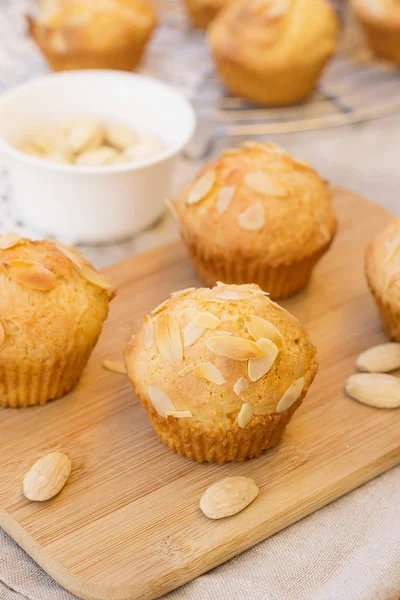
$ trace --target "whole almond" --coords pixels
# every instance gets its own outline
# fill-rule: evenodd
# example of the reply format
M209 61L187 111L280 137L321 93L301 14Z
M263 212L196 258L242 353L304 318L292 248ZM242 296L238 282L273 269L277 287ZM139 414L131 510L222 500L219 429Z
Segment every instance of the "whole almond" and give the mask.
M72 466L71 461L67 455L61 452L54 452L44 456L34 463L34 464L25 476L23 483L23 492L27 499L33 501L45 501L53 497L59 493L64 486L70 474Z
M239 476L233 476L218 481L207 488L200 501L200 508L205 515L211 519L218 519L228 517L237 514L249 505L256 498L259 493L259 489L255 482L250 478Z
M354 399L362 403L373 407L382 408L396 408L400 407L400 379L387 374L365 373L352 375L348 378L345 385L345 389L348 395Z
M392 342L378 345L370 348L358 356L356 363L357 368L361 371L364 371L372 373L386 373L400 368L400 343L396 343Z

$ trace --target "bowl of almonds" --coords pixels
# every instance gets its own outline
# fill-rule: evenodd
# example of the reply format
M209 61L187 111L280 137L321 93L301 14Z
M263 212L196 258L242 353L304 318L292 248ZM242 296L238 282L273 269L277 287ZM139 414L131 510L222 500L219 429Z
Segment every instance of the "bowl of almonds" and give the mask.
M189 103L175 90L153 79L134 74L103 70L55 73L30 81L3 94L0 103L0 149L10 174L13 199L21 219L28 222L43 234L63 238L71 242L102 243L130 237L156 220L163 211L177 157L192 135L195 125L194 112Z

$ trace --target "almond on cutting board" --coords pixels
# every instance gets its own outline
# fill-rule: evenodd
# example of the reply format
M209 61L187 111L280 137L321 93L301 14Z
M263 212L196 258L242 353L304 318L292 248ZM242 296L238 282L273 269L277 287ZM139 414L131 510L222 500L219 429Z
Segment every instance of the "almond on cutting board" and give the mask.
M54 452L44 456L35 462L25 476L23 483L23 493L28 500L35 501L45 501L51 499L61 491L65 484L71 472L72 466L70 458L65 454L61 452Z
M247 477L237 476L233 476L218 481L207 488L200 501L200 508L205 515L211 519L219 519L235 515L252 503L259 494L259 489L253 479Z

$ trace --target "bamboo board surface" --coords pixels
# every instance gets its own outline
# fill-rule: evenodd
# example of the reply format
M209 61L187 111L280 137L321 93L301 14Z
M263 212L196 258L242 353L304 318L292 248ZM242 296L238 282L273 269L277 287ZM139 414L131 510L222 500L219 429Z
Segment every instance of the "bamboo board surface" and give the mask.
M347 399L342 391L345 378L354 372L355 357L363 350L386 339L363 276L363 253L367 242L389 221L389 215L382 209L353 194L336 189L333 202L339 217L339 234L330 252L321 261L307 290L282 304L303 321L319 351L320 371L302 407L298 410L278 447L247 463L221 466L206 464L200 465L175 455L157 439L125 376L105 371L100 365L105 358L121 360L121 350L140 323L142 314L151 310L174 290L200 284L180 243L174 243L113 266L107 272L118 291L100 341L76 389L66 397L39 408L0 411L0 525L58 582L81 598L101 600L152 600L227 560L400 462L400 410L377 410ZM219 478L233 474L253 477L261 489L258 499L240 515L219 521L207 520L197 506L205 487ZM21 494L21 481L34 460L53 450L63 450L73 459L73 475L60 495L45 503L30 503Z

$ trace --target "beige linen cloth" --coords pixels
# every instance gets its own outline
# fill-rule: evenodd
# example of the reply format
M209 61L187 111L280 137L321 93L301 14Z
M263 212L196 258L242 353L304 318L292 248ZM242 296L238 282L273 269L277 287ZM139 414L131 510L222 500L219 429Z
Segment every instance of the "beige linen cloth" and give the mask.
M400 468L399 466L263 542L234 559L165 596L165 600L400 600ZM74 596L59 586L36 565L5 533L0 532L0 582L0 600L74 600Z

